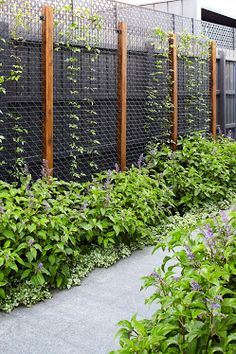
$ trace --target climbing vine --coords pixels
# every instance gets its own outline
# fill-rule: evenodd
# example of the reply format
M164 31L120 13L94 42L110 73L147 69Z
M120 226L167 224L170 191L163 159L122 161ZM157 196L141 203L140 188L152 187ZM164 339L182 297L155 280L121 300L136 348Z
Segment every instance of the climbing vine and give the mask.
M178 46L178 56L183 65L183 72L182 72L184 83L185 92L184 105L180 108L184 110L185 124L185 131L190 134L191 132L198 116L203 122L206 129L209 124L209 109L206 98L209 93L209 88L208 84L206 93L206 83L208 83L209 77L209 70L208 66L209 60L209 41L202 35L198 36L193 34L185 33L185 32L179 35Z
M90 10L86 8L72 8L72 6L65 6L58 12L60 20L56 20L55 24L59 30L58 35L58 42L56 48L57 51L63 50L70 54L64 61L66 74L66 78L70 84L70 98L69 105L71 108L68 116L69 120L68 126L70 133L70 141L69 145L70 151L70 173L73 178L77 179L85 175L79 168L79 160L85 153L89 159L89 164L91 168L97 168L94 158L98 153L97 147L100 143L96 137L96 116L97 114L94 108L94 100L93 98L95 90L94 83L96 81L95 72L95 64L100 52L97 47L98 41L98 35L102 28L102 24L101 17L95 14L91 14ZM59 15L63 14L73 13L73 20L71 23L68 19L62 20L63 16ZM82 112L86 117L86 123L85 132L82 131L82 126L81 122ZM81 78L84 74L83 70L86 70L86 81L89 85L82 87ZM88 137L87 145L81 144L81 138L84 132ZM81 57L87 58L86 67L81 67ZM79 53L83 53L80 57Z
M164 136L168 135L170 127L170 118L169 118L172 107L170 92L171 77L168 69L169 63L169 34L161 29L157 27L154 31L152 40L151 45L151 71L149 75L149 83L147 87L147 108L146 106L147 115L146 116L148 121L145 125L146 130L150 127L152 122L159 120L161 129Z
M179 105L180 125L184 123L184 132L190 133L197 128L206 129L209 125L209 109L207 97L209 93L209 40L202 35L199 36L185 32L177 35L178 41L177 54L178 52L179 79L179 87L180 91L184 90L183 102L179 100ZM153 40L151 46L150 60L152 69L149 75L149 83L147 87L147 93L146 116L148 121L145 125L146 130L150 128L152 123L158 119L161 131L164 136L168 137L170 129L170 114L173 107L172 104L170 90L172 82L170 69L169 46L169 40L170 34L157 27L153 34ZM184 117L184 122L180 121L182 116ZM178 93L182 96L182 92Z
M0 79L0 94L7 94L7 82L18 82L22 76L24 69L20 57L17 53L18 43L23 40L19 33L22 28L29 30L24 17L27 12L27 6L25 9L25 14L15 6L16 7L12 9L15 14L10 31L10 38L8 39L0 37L0 52L2 56L7 58L7 63L3 62L0 63L1 72ZM0 112L2 117L0 121L2 127L1 131L4 131L4 124L8 121L12 121L12 140L14 148L14 162L8 171L13 176L18 179L22 174L26 164L24 157L25 134L27 134L27 130L21 124L22 117L13 110L8 108L5 112L4 106ZM0 139L0 152L6 151L6 146L4 146L5 137L1 134ZM8 165L3 156L0 162L0 166ZM4 52L7 45L9 49L9 52ZM1 2L0 4L4 4L6 2Z

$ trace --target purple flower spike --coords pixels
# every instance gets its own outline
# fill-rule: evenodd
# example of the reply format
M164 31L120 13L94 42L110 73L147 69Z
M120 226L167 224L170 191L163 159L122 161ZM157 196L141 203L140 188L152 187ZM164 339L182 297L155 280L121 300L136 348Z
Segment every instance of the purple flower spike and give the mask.
M150 276L155 278L156 280L160 281L162 279L160 275L156 272L152 272L150 275Z
M210 250L214 253L212 254L216 254L218 250L217 251L216 244L216 239L214 234L213 231L209 225L206 225L205 229L203 229L204 238L205 238L207 245L212 249Z
M181 277L175 275L175 277L174 275L172 279L175 281L178 281L180 278Z
M81 207L81 211L85 211L86 210L88 205L88 201L86 200L85 200L82 205Z
M190 261L194 261L195 259L195 255L193 254L188 246L185 246L185 248L186 254L189 260Z
M191 287L193 291L200 291L201 289L201 287L198 282L194 281L191 282Z
M211 305L212 309L217 309L221 307L222 306L218 303L216 303L212 302Z
M39 263L38 266L39 269L42 269L43 267L43 263Z
M43 201L44 206L44 210L47 211L50 209L50 206L46 200Z
M222 220L224 223L228 222L228 217L225 211L221 210L223 211L220 211L220 213Z
M210 226L208 225L206 225L205 230L204 228L203 232L205 236L206 240L212 239L214 238L214 234Z
M32 239L31 238L28 242L28 243L31 248L34 243L34 240Z
M117 173L120 172L120 169L118 164L116 163L114 167L115 167L115 170Z
M107 179L105 183L104 188L107 189L111 182L112 171L110 170L108 170L107 177Z
M144 155L145 154L141 154L137 162L137 167L140 169L142 166Z

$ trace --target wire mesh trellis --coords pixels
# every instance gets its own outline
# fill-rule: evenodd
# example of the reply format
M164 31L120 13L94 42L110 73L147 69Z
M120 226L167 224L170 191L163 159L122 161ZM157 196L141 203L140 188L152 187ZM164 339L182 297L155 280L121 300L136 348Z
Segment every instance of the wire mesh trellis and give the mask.
M41 84L42 80L41 69L41 32L40 13L36 14L32 13L29 8L25 13L19 12L17 17L13 15L17 12L16 5L13 4L11 8L6 8L4 12L0 10L0 48L0 53L1 71L4 78L3 86L7 93L1 95L0 120L1 118L1 134L4 138L1 146L0 159L2 164L1 169L1 177L10 180L15 178L18 172L27 164L33 176L39 175L39 167L41 163L42 147L42 135Z
M35 178L39 176L42 157L42 74L41 36L42 22L40 18L43 4L54 6L55 25L54 37L54 175L59 178L70 179L75 175L88 175L104 169L113 168L117 160L117 53L117 23L124 20L128 25L128 85L127 108L127 165L135 163L143 152L147 143L152 139L167 140L170 134L170 117L171 105L169 101L170 83L170 65L167 53L168 43L160 47L158 36L153 34L156 27L165 32L204 34L209 38L216 40L219 46L235 50L235 29L194 20L110 0L43 0L23 1L7 0L0 8L0 51L1 75L7 78L3 85L7 94L0 94L1 104L0 110L1 126L1 135L5 137L3 141L0 161L5 161L6 165L1 167L1 178L10 179L9 171L15 171L17 163L26 162ZM209 64L206 57L199 60L195 51L191 57L195 73L191 80L195 83L195 89L189 93L187 86L188 76L186 62L183 57L178 59L179 95L179 132L183 134L204 129L208 126L209 108ZM201 92L202 110L196 104L188 107L189 95L197 96L197 92ZM96 26L96 21L101 21L102 26L99 30ZM14 73L18 78L13 80Z
M83 177L104 169L113 168L117 160L116 146L117 126L117 104L116 100L117 92L117 51L117 32L115 27L104 25L103 16L96 17L86 12L86 8L73 9L73 19L70 12L63 8L56 13L55 43L54 60L56 72L54 90L55 103L54 118L54 155L55 175L63 179L67 179L77 175ZM102 31L99 27L100 20L103 24Z
M127 119L127 159L128 165L138 161L139 157L144 151L147 144L153 139L165 140L169 139L170 133L170 110L167 106L169 99L170 88L169 73L168 46L168 34L160 47L158 35L155 37L153 32L145 31L138 31L129 27L128 34L128 86Z
M178 129L179 135L183 135L190 134L197 131L204 131L209 132L210 128L210 78L209 55L209 40L204 37L200 37L187 33L182 33L177 36L178 57Z

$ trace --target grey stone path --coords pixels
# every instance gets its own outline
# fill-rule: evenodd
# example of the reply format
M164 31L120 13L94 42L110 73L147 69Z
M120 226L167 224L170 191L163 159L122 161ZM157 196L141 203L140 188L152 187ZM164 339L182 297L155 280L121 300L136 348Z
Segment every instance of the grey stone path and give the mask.
M0 313L0 354L107 354L118 346L114 338L118 328L115 324L122 319L129 319L135 312L141 317L149 317L156 305L149 306L144 304L144 300L148 295L146 291L139 292L142 282L141 277L151 273L154 267L160 265L164 255L160 252L152 255L152 247L148 247L143 250L136 252L129 258L123 260L108 269L98 269L94 271L82 282L81 286L55 293L53 299L38 304L29 309L25 308L16 309L10 314Z

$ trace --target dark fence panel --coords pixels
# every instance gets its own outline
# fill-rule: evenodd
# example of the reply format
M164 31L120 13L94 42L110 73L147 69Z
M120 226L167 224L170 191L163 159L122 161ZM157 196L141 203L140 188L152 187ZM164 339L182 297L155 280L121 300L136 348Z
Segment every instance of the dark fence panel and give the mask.
M68 180L74 177L73 173L82 174L83 179L103 169L112 169L118 160L117 151L118 122L117 91L117 43L118 39L117 22L124 21L128 24L128 86L127 109L127 166L136 163L148 143L153 140L165 141L169 140L171 130L169 97L170 87L170 65L168 57L168 37L164 47L160 48L157 37L153 36L153 30L158 27L167 32L202 34L216 41L220 48L235 49L235 29L194 20L152 10L115 2L111 0L73 0L71 9L69 0L34 0L26 4L20 1L8 0L0 6L0 59L2 75L8 78L4 85L7 94L0 94L0 135L4 136L0 158L7 163L1 167L0 177L9 180L13 179L17 164L26 163L35 178L39 177L42 158L42 33L41 7L46 4L53 6L55 11L54 54L54 176ZM209 64L206 58L200 62L191 56L195 70L196 88L189 93L187 82L187 70L186 63L182 58L178 58L178 102L179 134L188 134L194 131L209 129L210 96L209 91ZM224 132L235 136L235 60L231 58L224 61L218 57L218 122ZM101 17L102 29L98 30L92 21L87 19L92 16ZM75 10L78 5L85 16L79 20ZM197 99L201 99L206 108L200 110ZM189 105L191 95L196 95L195 104ZM12 76L19 71L19 79L15 80ZM68 31L72 31L73 35L68 42ZM76 169L71 167L76 157Z

